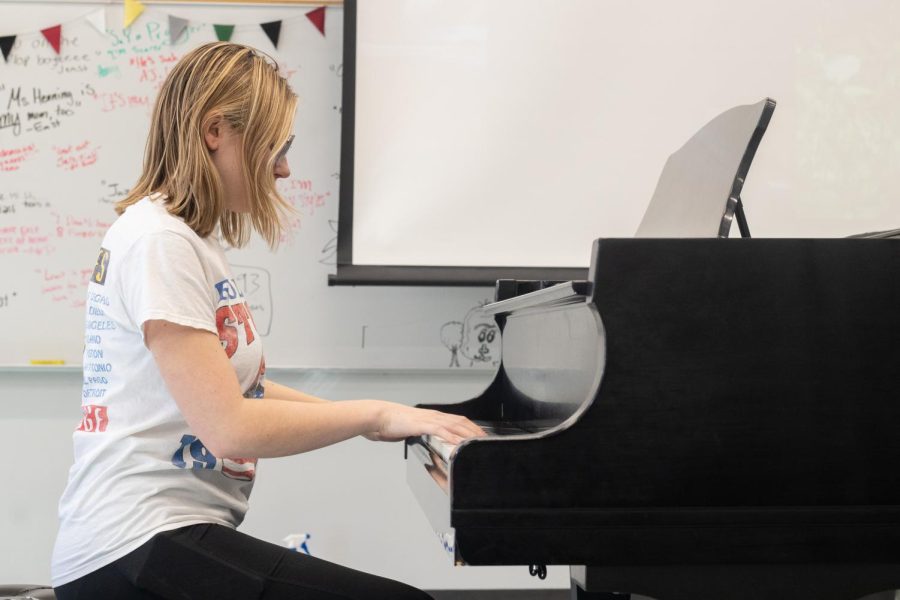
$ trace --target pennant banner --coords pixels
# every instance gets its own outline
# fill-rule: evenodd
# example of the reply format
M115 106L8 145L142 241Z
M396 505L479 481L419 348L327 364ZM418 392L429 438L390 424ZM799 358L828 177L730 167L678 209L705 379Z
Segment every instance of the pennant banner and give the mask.
M124 27L127 28L132 24L145 9L144 5L138 0L125 0L124 5L125 9L124 16Z
M188 26L188 20L176 17L170 15L168 18L170 39L170 44L175 44Z
M276 49L277 49L282 21L278 21L263 23L260 25Z
M12 48L14 44L16 39L15 34L10 36L6 36L0 37L0 51L2 51L4 61L7 61Z
M235 25L223 25L213 24L218 41L230 41Z
M325 35L325 7L321 7L307 13L306 12L306 17L313 23L323 36Z
M85 19L99 32L104 35L106 34L106 12L105 8L100 8L85 16Z
M124 0L124 27L130 27L134 22L145 10L144 4L139 0ZM169 15L168 19L170 44L174 44L182 37L189 24L189 20ZM105 8L100 8L82 17L103 35L107 35L107 12ZM259 24L275 48L278 48L283 20L279 20ZM40 31L58 55L61 51L61 24ZM307 18L324 37L325 34L325 23L326 7L323 6L306 13ZM213 24L217 39L221 41L230 41L234 33L235 25ZM7 61L17 38L16 35L0 36L0 49L3 55L4 61Z
M52 27L41 30L41 33L54 49L57 54L60 54L61 36L61 25L57 25Z

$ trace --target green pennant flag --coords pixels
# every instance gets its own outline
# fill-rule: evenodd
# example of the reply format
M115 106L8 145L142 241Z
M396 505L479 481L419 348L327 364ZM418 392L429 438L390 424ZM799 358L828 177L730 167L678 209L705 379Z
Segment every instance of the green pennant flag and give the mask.
M235 25L222 25L214 24L214 28L216 33L217 39L220 41L230 41L234 30Z

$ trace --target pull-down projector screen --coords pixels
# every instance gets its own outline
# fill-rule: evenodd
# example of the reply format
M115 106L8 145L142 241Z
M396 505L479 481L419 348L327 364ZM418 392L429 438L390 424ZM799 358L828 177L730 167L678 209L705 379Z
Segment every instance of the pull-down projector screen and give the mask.
M350 0L345 3L344 113L337 283L490 283L498 277L570 278L586 271L594 238L633 236L650 199L666 159L711 119L729 108L773 97L779 105L758 150L742 195L751 232L756 237L832 237L898 226L900 217L891 182L900 163L900 42L890 24L900 20L900 3L884 0L863 3L765 0L743 5L707 0L629 3L599 0Z

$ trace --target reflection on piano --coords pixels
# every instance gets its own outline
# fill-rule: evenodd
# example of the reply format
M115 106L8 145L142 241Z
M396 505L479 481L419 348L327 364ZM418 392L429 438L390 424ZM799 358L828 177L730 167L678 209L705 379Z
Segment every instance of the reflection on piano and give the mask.
M587 280L541 288L540 284L500 282L498 302L487 306L502 330L502 363L492 383L477 397L461 403L428 407L465 416L492 427L491 435L448 447L436 439L412 438L406 444L409 483L456 565L571 565L574 598L600 598L602 592L638 593L662 600L851 599L900 586L900 324L900 242L888 239L640 239L597 240Z

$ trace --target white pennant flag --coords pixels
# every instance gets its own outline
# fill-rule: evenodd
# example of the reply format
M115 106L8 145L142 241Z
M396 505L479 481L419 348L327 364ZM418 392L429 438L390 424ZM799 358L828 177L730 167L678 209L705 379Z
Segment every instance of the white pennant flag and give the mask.
M104 35L106 35L106 8L99 8L86 16L85 19L99 32Z
M188 25L188 20L169 15L168 21L169 21L170 44L175 44L178 39L182 34Z

